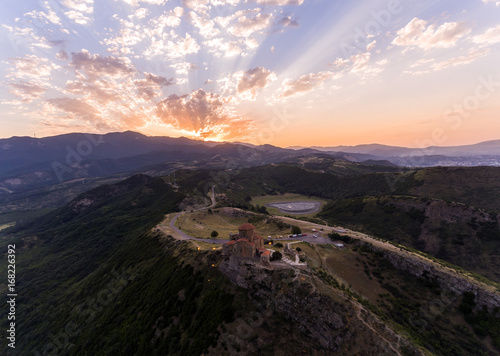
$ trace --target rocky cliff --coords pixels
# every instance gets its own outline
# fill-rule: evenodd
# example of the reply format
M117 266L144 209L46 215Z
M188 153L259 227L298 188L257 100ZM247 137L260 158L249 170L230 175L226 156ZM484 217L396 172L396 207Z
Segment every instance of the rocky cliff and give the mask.
M349 298L340 291L327 286L320 280L307 271L294 269L283 263L273 263L271 268L266 268L252 262L245 262L225 261L220 266L221 271L234 283L248 290L249 295L253 298L264 301L267 305L266 309L270 314L277 313L284 317L298 328L300 332L317 345L309 354L329 355L333 353L346 354L381 355L400 355L403 349L408 354L417 355L421 353L405 339L393 331L370 312L354 300Z
M423 277L437 282L441 288L460 297L465 292L472 292L475 296L476 306L477 310L486 307L491 313L495 308L500 307L500 295L493 286L488 286L463 276L452 270L445 267L439 266L417 257L413 258L406 257L394 252L382 249L369 245L374 250L380 253L396 268L400 270L405 271L417 277Z

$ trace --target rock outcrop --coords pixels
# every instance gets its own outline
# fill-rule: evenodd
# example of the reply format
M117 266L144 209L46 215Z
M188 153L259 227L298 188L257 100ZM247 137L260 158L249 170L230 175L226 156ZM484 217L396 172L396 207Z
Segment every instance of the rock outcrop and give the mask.
M465 292L472 292L476 296L475 300L477 309L481 309L485 306L491 313L495 308L500 307L500 294L492 291L493 287L489 287L473 281L459 275L451 270L447 270L443 267L438 267L417 257L413 258L409 258L388 250L381 249L370 245L372 249L380 253L396 268L402 271L405 271L417 277L423 277L432 279L439 284L439 286L447 291L460 296Z
M221 271L234 283L248 290L250 296L259 300L267 301L269 309L274 313L278 313L297 326L301 333L314 341L319 345L319 349L313 351L328 355L334 353L347 354L398 355L402 347L414 354L421 354L408 341L394 332L370 312L366 310L354 300L350 299L340 291L327 286L317 278L306 271L294 269L283 263L273 261L272 268L266 268L250 261L237 263L226 261L220 265Z

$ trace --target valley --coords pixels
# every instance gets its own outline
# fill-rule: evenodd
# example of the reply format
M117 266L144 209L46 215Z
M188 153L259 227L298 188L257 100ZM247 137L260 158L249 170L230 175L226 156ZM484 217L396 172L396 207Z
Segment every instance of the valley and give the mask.
M437 355L497 355L500 345L500 278L498 274L500 237L498 195L499 169L495 167L402 169L377 160L372 164L351 162L315 152L299 155L279 156L285 161L268 163L270 148L253 163L240 166L217 160L225 155L218 153L213 165L176 165L173 172L164 163L147 167L147 173L128 172L74 180L2 193L0 212L0 245L17 244L21 296L19 305L20 347L37 352L76 355L85 349L91 352L188 355L268 355L312 352L318 355L342 354ZM227 253L230 236L249 223L265 243L254 259L239 259ZM84 307L107 289L110 302L103 299L91 311L79 313L75 306ZM79 332L76 338L64 332L69 323L76 323ZM111 336L103 340L96 337L97 333L106 333ZM63 343L55 344L49 337L54 334ZM267 251L269 262L258 256ZM107 287L119 283L124 287L118 289ZM93 331L87 325L97 322Z

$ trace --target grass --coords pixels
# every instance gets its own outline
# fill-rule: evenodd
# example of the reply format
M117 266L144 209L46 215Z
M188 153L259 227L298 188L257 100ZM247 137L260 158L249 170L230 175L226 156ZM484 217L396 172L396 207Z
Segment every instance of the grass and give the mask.
M15 225L15 223L10 223L8 224L4 224L0 225L0 231L7 228Z
M192 241L192 242L195 247L195 249L200 248L200 250L214 250L215 247L215 250L220 249L221 247L220 245L207 243L202 241Z
M262 206L266 206L266 204L282 202L288 202L311 201L316 201L321 202L321 206L320 210L327 202L325 200L315 197L311 197L298 194L286 193L282 195L266 195L262 196L252 197L251 204L255 206L257 205ZM271 207L267 207L267 209L270 214L283 216L291 214L290 213L282 212L279 209ZM316 216L316 212L312 214L300 214L306 216Z
M177 220L175 225L187 234L193 237L209 238L212 231L218 231L217 239L228 239L230 233L237 233L239 226L247 222L255 214L249 213L242 213L238 210L230 208L222 208L220 209L214 209L212 214L206 211L188 212L181 215ZM275 224L269 222L267 216L263 216L263 220L252 224L256 227L256 233L264 237L272 236L274 239L281 235L285 236L290 232L289 229L280 230ZM164 222L163 225L169 225ZM240 216L233 216L237 214Z

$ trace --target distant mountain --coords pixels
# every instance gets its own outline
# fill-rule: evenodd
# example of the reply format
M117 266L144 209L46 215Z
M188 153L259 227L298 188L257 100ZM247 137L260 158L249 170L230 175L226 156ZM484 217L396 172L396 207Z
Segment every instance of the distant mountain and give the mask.
M471 145L443 147L435 146L424 148L412 148L374 144L368 144L353 146L345 146L323 147L314 146L309 148L350 160L357 161L359 155L369 155L371 158L365 158L364 161L375 160L386 160L398 166L411 167L459 166L500 166L500 140L493 140ZM296 146L288 148L299 150L303 150L305 148ZM349 155L357 155L357 157L349 157Z
M235 169L284 162L292 158L314 154L325 154L320 151L312 149L293 150L267 145L257 146L246 144L223 142L205 142L186 138L152 137L130 131L120 133L111 133L102 135L75 133L42 138L14 137L7 139L0 139L0 194L8 194L82 178L103 177L120 173L130 174L144 172L154 175L165 175L181 168ZM360 161L378 158L368 155L344 154L334 154L337 159Z
M423 148L413 148L375 144L365 144L353 146L337 146L327 147L313 146L308 148L326 152L337 152L363 154L367 154L382 157L391 157L406 156L410 155L417 156L437 155L457 157L461 156L496 155L500 155L500 140L492 140L470 145L442 147L440 146L434 146ZM290 149L303 149L304 147L297 146L289 147Z

